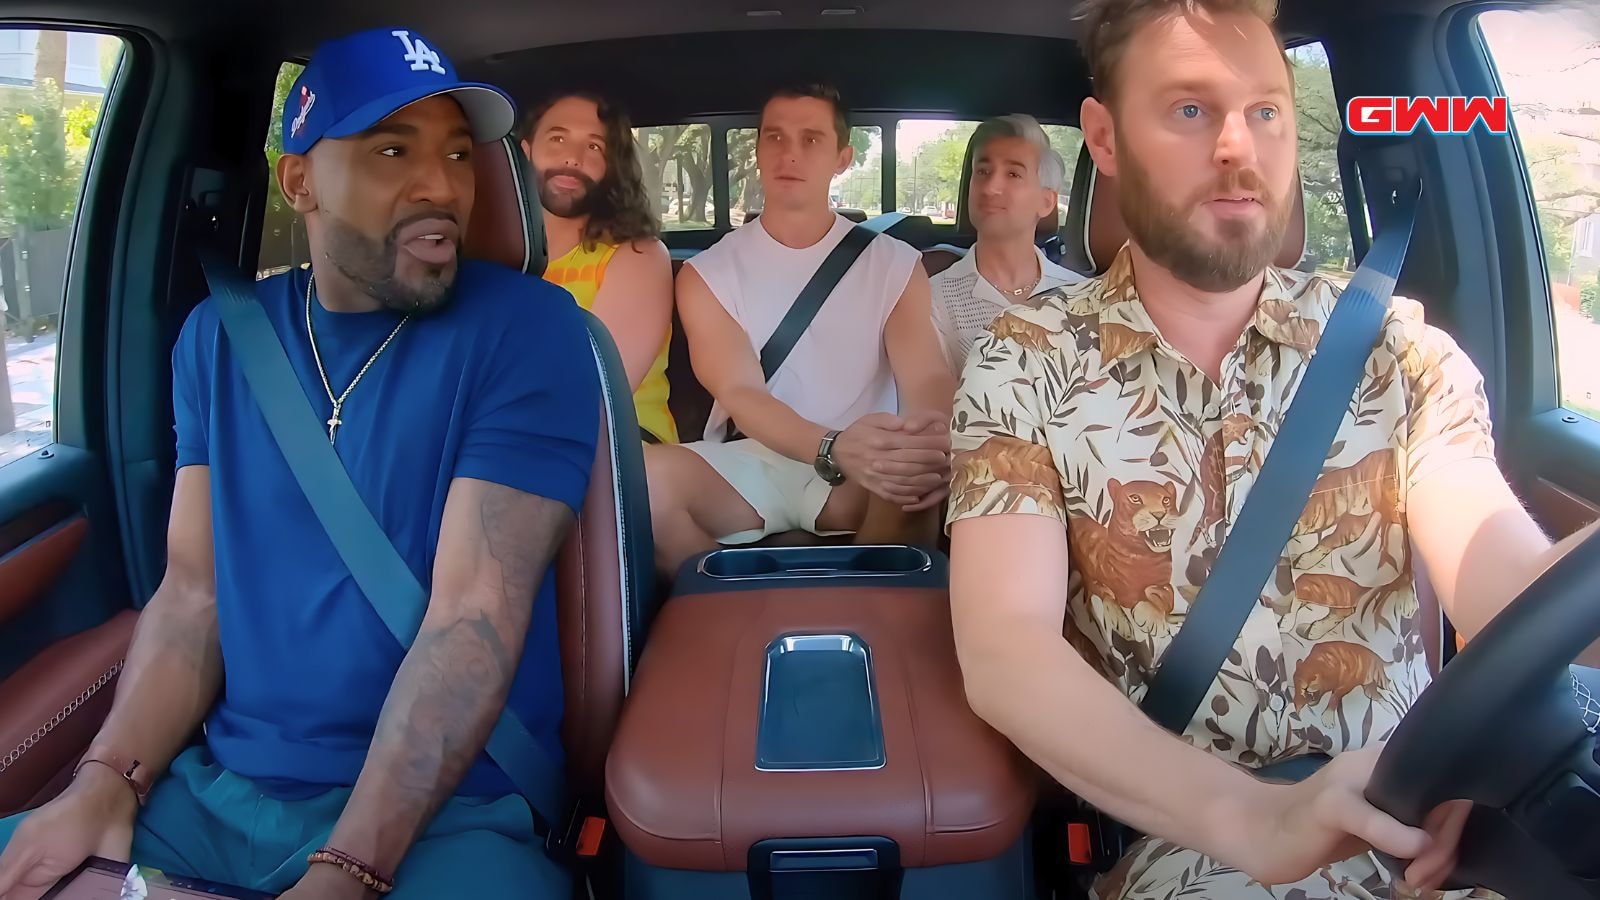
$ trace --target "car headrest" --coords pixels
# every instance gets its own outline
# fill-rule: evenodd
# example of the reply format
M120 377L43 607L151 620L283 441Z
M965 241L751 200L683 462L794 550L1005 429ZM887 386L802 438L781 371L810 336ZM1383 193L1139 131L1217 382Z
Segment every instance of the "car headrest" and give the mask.
M1128 239L1129 233L1119 207L1116 178L1099 173L1086 144L1080 152L1072 184L1068 215L1066 245L1063 249L1063 264L1084 274L1095 275L1103 273ZM1272 264L1282 268L1292 268L1300 262L1304 254L1306 234L1304 198L1298 171L1291 192L1292 210L1282 245Z
M970 251L945 244L926 249L922 253L922 263L924 269L930 277L940 274L961 259Z
M472 156L476 182L473 212L467 226L462 253L469 258L497 262L536 277L543 276L547 261L542 209L534 182L531 166L515 138L508 136L499 141L478 146Z

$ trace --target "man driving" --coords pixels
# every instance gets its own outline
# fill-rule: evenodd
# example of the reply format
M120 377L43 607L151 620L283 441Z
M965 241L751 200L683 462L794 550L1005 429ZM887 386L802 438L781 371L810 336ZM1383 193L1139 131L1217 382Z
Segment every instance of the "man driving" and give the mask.
M585 494L598 436L599 386L582 315L558 288L504 267L460 259L461 239L474 207L476 145L501 139L514 125L513 105L499 89L458 81L449 62L415 31L379 28L319 47L288 96L276 183L305 223L312 264L256 283L255 294L332 446L392 547L431 594L410 648L398 643L354 580L294 479L221 328L216 298L201 303L188 318L173 353L177 467L164 578L140 617L110 713L66 791L32 813L0 823L0 898L34 898L92 854L303 900L350 898L567 897L571 881L539 848L529 804L483 750L503 707L513 710L547 757L559 761L562 691L551 562Z
M1231 533L1341 289L1323 276L1274 268L1297 186L1293 78L1267 2L1256 0L1091 0L1082 26L1095 94L1082 105L1084 139L1100 172L1117 179L1130 239L1102 277L1044 294L1001 315L971 353L954 408L951 521L953 626L972 708L1080 798L1146 834L1096 886L1100 899L1163 900L1180 896L1247 898L1431 897L1450 872L1469 805L1444 804L1418 829L1389 818L1362 797L1382 744L1428 682L1415 566L1425 569L1448 616L1469 639L1587 530L1552 548L1497 469L1482 378L1466 354L1411 301L1396 297L1309 501L1229 656L1181 738L1164 731L1136 707ZM1250 770L1317 753L1333 760L1298 784L1261 780ZM1411 862L1395 883L1371 849Z

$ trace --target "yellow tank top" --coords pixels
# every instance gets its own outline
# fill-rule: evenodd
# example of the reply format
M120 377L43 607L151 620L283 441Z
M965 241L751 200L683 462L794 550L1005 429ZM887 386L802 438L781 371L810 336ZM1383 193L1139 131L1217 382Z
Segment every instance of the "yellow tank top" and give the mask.
M590 310L603 280L607 266L620 245L600 243L592 250L585 250L581 241L575 248L561 257L550 261L544 275L545 279L568 290L583 309ZM668 404L670 389L666 375L671 335L670 329L663 342L659 353L634 396L637 418L641 428L663 443L678 443L678 432Z

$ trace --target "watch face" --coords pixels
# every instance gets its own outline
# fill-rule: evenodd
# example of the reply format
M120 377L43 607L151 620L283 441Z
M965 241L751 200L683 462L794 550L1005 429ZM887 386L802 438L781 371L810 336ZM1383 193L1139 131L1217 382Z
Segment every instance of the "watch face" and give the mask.
M820 457L815 461L814 469L823 480L830 485L835 486L844 483L845 475L829 457Z

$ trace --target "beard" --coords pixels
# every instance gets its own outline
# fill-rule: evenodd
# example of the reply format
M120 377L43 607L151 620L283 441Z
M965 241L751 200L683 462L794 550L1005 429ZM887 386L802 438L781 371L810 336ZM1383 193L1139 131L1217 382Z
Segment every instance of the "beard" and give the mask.
M430 211L408 217L400 222L380 241L369 238L344 221L324 211L322 218L326 241L326 257L336 269L365 293L390 310L407 314L424 315L436 312L447 306L452 297L459 262L431 269L417 284L408 283L398 275L397 264L399 249L397 235L402 228L422 218L439 217L454 219L453 215L439 211ZM460 248L458 241L456 254L459 260Z
M1256 170L1229 170L1181 204L1168 204L1153 184L1148 171L1118 138L1118 159L1120 166L1119 207L1132 239L1148 257L1184 282L1200 290L1215 293L1236 289L1261 273L1277 255L1285 236L1292 203L1269 190ZM1220 194L1236 192L1253 192L1266 211L1265 224L1258 228L1252 221L1221 219L1215 237L1203 233L1189 218L1201 204Z
M594 196L597 188L597 182L579 170L568 168L556 168L538 172L538 191L542 207L559 218L578 218L589 214L592 210ZM581 188L575 193L558 192L549 187L549 180L559 176L566 176L578 179Z

